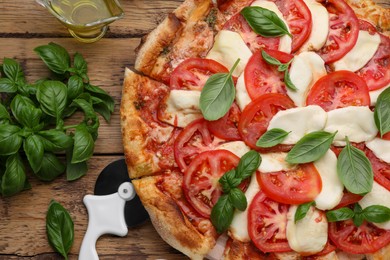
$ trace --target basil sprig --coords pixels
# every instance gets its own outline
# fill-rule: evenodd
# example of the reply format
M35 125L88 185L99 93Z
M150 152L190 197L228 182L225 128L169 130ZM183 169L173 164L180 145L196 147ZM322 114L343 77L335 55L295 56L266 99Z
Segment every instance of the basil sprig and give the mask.
M378 97L374 112L374 117L375 123L380 133L381 137L385 134L390 131L390 88L386 88Z
M66 259L68 259L68 254L73 244L74 238L74 225L72 220L68 212L64 209L62 205L52 199L46 217L46 227L47 235L50 245Z
M357 194L364 195L372 190L373 182L373 172L371 164L364 152L353 146L349 142L348 138L345 139L347 143L341 152L338 157L337 164L337 172L339 177L341 181L344 185L346 189L352 193Z
M301 204L298 206L294 216L294 221L295 223L300 220L304 218L309 210L311 206L315 206L316 205L314 201L310 202L309 202L302 204Z
M286 132L285 130L278 128L273 128L264 133L258 140L256 143L256 146L264 148L269 148L281 143L288 135L291 131L290 132Z
M276 37L286 35L286 34L292 37L285 23L278 17L276 13L270 10L257 6L249 6L251 7L246 7L242 9L241 13L255 33L256 33L265 37Z
M223 117L229 110L235 98L236 91L234 85L232 74L239 62L239 58L235 63L231 69L229 73L216 73L209 77L204 86L201 92L200 99L200 109L205 119L210 121L217 120Z
M235 208L243 212L247 207L247 201L245 195L238 187L242 181L250 177L258 168L261 162L261 158L258 152L252 150L243 155L237 167L227 172L220 178L219 183L221 184L224 194L218 200L212 209L210 218L218 233L222 233L228 229L232 221Z

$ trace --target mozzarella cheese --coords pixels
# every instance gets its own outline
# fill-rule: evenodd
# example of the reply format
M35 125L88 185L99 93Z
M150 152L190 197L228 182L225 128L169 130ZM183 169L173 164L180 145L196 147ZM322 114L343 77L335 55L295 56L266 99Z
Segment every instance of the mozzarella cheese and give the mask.
M315 198L316 208L323 210L328 210L333 208L338 205L342 198L343 194L344 186L338 177L337 168L337 158L335 154L330 150L328 150L323 157L313 163L318 172L321 178L322 182L322 189L319 195Z
M284 23L288 29L290 31L287 23L282 14L274 2L263 0L256 0L250 5L253 6L258 6L269 10L274 12ZM279 46L278 50L283 52L290 53L291 53L292 47L291 49L292 43L292 39L291 37L287 35L283 35L280 39Z
M377 33L373 35L366 31L360 30L357 41L354 47L343 57L337 61L333 63L335 71L342 70L348 70L354 72L364 67L367 63L373 57L377 50L379 46L380 42L380 37Z
M307 51L316 51L322 48L322 47L326 42L329 30L329 15L326 8L318 2L314 0L304 0L312 15L312 27L311 32L307 40L300 49L302 51L306 50Z
M376 136L378 132L377 128L375 124L373 113L368 107L364 106L351 106L328 111L328 119L324 130L328 132L335 133L333 132L338 131L334 139L333 143L338 146L346 146L345 137L348 136L349 141L358 143L367 141L372 140Z
M262 161L258 169L261 173L267 173L281 171L285 170L285 171L293 169L297 166L296 165L287 163L285 160L287 153L279 152L281 153L269 153L261 154Z
M375 106L378 98L381 93L390 86L386 86L388 87L384 87L377 90L369 91L370 99L370 103L371 101L370 105L372 106Z
M231 152L237 156L241 158L243 155L250 151L250 148L242 141L234 141L230 142L224 143L215 148L218 150L227 150Z
M222 30L215 36L215 40L213 48L208 53L206 58L214 60L220 63L229 69L231 69L237 60L240 59L240 61L237 66L232 75L238 77L243 71L249 59L252 55L252 53L246 44L238 33L226 30Z
M279 128L291 133L283 140L282 144L294 144L304 136L308 133L315 131L322 130L326 123L327 118L327 114L320 106L314 105L309 105L311 106L303 107L293 108L286 110L279 111L271 120L269 124L268 129L269 130L273 128Z
M298 90L294 90L287 88L287 94L294 102L296 106L305 106L307 93L317 80L327 74L325 63L319 55L314 52L302 52L294 57L289 71L291 80Z
M172 90L166 102L166 110L164 111L164 115L161 120L174 126L184 127L194 120L203 117L199 107L200 91L184 90Z
M328 236L328 223L326 219L325 214L318 210L313 207L309 209L305 217L295 223L294 218L297 206L291 206L287 215L287 227L286 232L287 238L289 245L294 251L305 254L311 254L316 253L322 251L325 246L327 242Z
M246 106L251 102L251 99L247 91L245 83L245 79L244 74L246 73L242 73L238 79L236 85L236 101L241 111L243 111Z
M376 182L374 180L373 185L371 192L367 193L358 203L363 209L369 206L374 205L381 205L390 208L390 191L385 188ZM388 222L380 223L372 223L375 225L380 228L388 230L390 230L390 221L386 221Z
M389 163L390 163L390 141L379 138L374 138L373 140L366 142L366 145L375 155L377 157L383 161Z

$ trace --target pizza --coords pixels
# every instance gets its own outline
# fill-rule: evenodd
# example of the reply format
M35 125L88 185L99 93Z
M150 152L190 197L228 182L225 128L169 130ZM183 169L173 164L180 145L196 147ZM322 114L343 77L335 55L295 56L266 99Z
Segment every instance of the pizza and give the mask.
M143 39L138 49L134 69L126 68L121 103L121 124L125 157L132 182L158 233L166 242L192 259L390 259L390 111L390 10L380 6L369 0L323 0L186 0Z

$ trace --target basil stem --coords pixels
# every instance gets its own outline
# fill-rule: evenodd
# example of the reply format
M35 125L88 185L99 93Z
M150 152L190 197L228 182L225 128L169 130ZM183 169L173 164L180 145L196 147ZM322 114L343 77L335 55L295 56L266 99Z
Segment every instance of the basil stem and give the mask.
M374 115L375 123L380 133L381 137L385 134L390 131L390 88L386 88L378 97L374 112Z
M269 148L281 143L288 135L288 134L292 132L286 132L285 130L277 128L274 128L269 130L260 137L256 143L256 146L264 148Z

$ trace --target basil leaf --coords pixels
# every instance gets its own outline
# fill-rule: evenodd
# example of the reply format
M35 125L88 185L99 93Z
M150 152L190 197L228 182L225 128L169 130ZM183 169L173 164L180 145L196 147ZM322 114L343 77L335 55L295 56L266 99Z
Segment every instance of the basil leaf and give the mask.
M358 227L362 225L364 221L364 214L363 214L361 206L357 203L354 206L354 213L353 222L356 227Z
M64 209L62 205L52 199L49 206L46 217L46 227L47 235L49 242L54 249L58 252L66 259L68 259L68 254L73 244L74 238L74 224L68 212Z
M8 120L8 121L10 120L10 116L8 112L6 107L2 104L0 102L0 121L3 120Z
M297 88L291 80L288 69L286 69L284 75L284 81L286 85L286 87L287 87L291 90L295 91L299 90Z
M6 168L1 181L1 192L3 196L11 196L23 190L25 186L26 180L26 175L24 166L21 158L17 152L7 158L6 163Z
M332 134L324 131L317 131L308 134L301 138L291 150L287 155L285 160L289 163L295 164L300 163L306 163L315 161L322 157L327 151L329 149L336 134L336 132Z
M91 120L95 121L99 119L98 118L95 112L91 103L91 102L81 98L76 98L78 99L74 99L72 104L70 105L72 106L76 106L82 109L85 115L86 119L86 121ZM89 97L90 99L90 96Z
M85 161L89 159L93 154L94 146L94 142L93 138L84 125L79 125L76 129L74 137L74 145L71 162L73 164Z
M91 95L99 98L104 101L104 102L108 107L111 112L115 111L114 110L115 102L113 98L104 90L96 86L90 84L86 84L85 87L85 88Z
M294 219L295 223L300 220L304 218L309 210L311 206L315 206L315 202L313 201L311 202L305 203L298 206L294 216Z
M32 100L27 97L17 94L13 99L11 103L11 110L16 120L22 125L30 128L31 129L39 125L40 120L42 115L42 111L40 109L36 108Z
M3 71L6 77L12 81L13 83L17 83L20 79L24 78L24 75L21 67L19 63L12 59L6 58L4 58L3 63Z
M287 132L282 129L276 128L274 128L269 130L260 137L256 143L256 146L264 148L272 147L276 145L281 143L288 135L291 131L289 132Z
M46 81L39 86L37 91L36 96L40 104L42 109L45 113L58 119L61 117L64 110L67 104L67 89L66 85L61 82L57 81Z
M258 6L253 6L249 7L244 7L240 13L241 13L255 33L259 34L265 37L273 37L282 36L286 34L292 37L285 23L277 16L275 12L269 10Z
M273 57L263 50L261 52L262 57L268 64L273 65L280 66L284 65L284 64L280 62L280 61Z
M71 149L67 149L66 154L67 163L66 170L66 177L68 181L72 181L76 180L80 178L86 174L88 170L87 162L85 161L77 163L72 163L71 160L73 151L73 147L69 148Z
M29 163L34 173L36 173L40 170L42 163L44 152L44 147L42 143L40 138L36 135L31 135L25 139L24 142L23 147L27 157Z
M242 180L243 180L250 177L257 170L260 165L261 161L261 158L259 153L253 150L251 150L242 156L237 167L237 174L236 176Z
M7 78L0 78L0 93L13 93L17 92L18 88L16 84L9 79Z
M221 185L224 193L229 193L231 189L236 187L241 184L241 180L240 178L236 178L236 173L235 169L232 169L224 174L219 180L219 182Z
M66 49L59 45L54 43L49 43L49 45L45 45L37 47L34 50L40 57L50 70L58 74L63 74L69 69L70 65L70 58L69 54Z
M85 60L81 54L76 52L74 56L74 66L76 70L78 75L86 81L87 81L88 83L89 79L87 75L87 71L88 69L87 64Z
M355 214L354 211L349 208L345 207L342 208L326 212L326 215L328 222L333 222L346 220L351 219L354 215Z
M81 77L77 76L78 75L74 75L70 77L67 84L67 95L68 99L74 99L78 97L79 95L83 93L84 89L84 84Z
M372 190L373 182L373 172L371 164L367 157L365 156L364 152L350 145L348 138L347 139L347 143L339 155L337 162L337 169L338 175L341 181L344 185L346 189L352 193L357 194L364 195Z
M386 88L378 97L377 102L375 106L374 115L375 123L380 133L381 137L385 134L390 131L390 88Z
M229 199L229 195L222 195L212 209L210 218L212 223L216 229L218 233L222 233L227 230L231 223L233 218L234 212L234 208L232 204Z
M365 219L370 222L377 223L382 223L390 220L390 208L380 205L372 205L363 209L362 213L363 213Z
M65 167L63 163L52 153L44 153L41 168L37 173L35 173L38 178L43 181L51 181L53 180L65 171Z
M37 134L41 137L41 141L43 145L45 151L53 152L57 152L65 150L73 145L73 138L70 136L66 135L63 131L54 129L50 129L50 130L41 131Z
M18 152L23 140L21 136L20 137L18 133L20 130L20 128L16 126L12 125L0 125L0 155L10 155L15 153Z
M234 207L241 211L244 211L247 207L247 201L245 196L243 192L238 188L232 188L228 195L229 197L229 199Z
M278 71L281 72L286 71L288 68L290 64L291 63L285 63L287 64L282 64L278 66Z
M95 97L92 96L91 99L93 103L93 109L98 113L109 123L110 121L112 110L111 112L109 107L108 107L104 101L99 98Z

